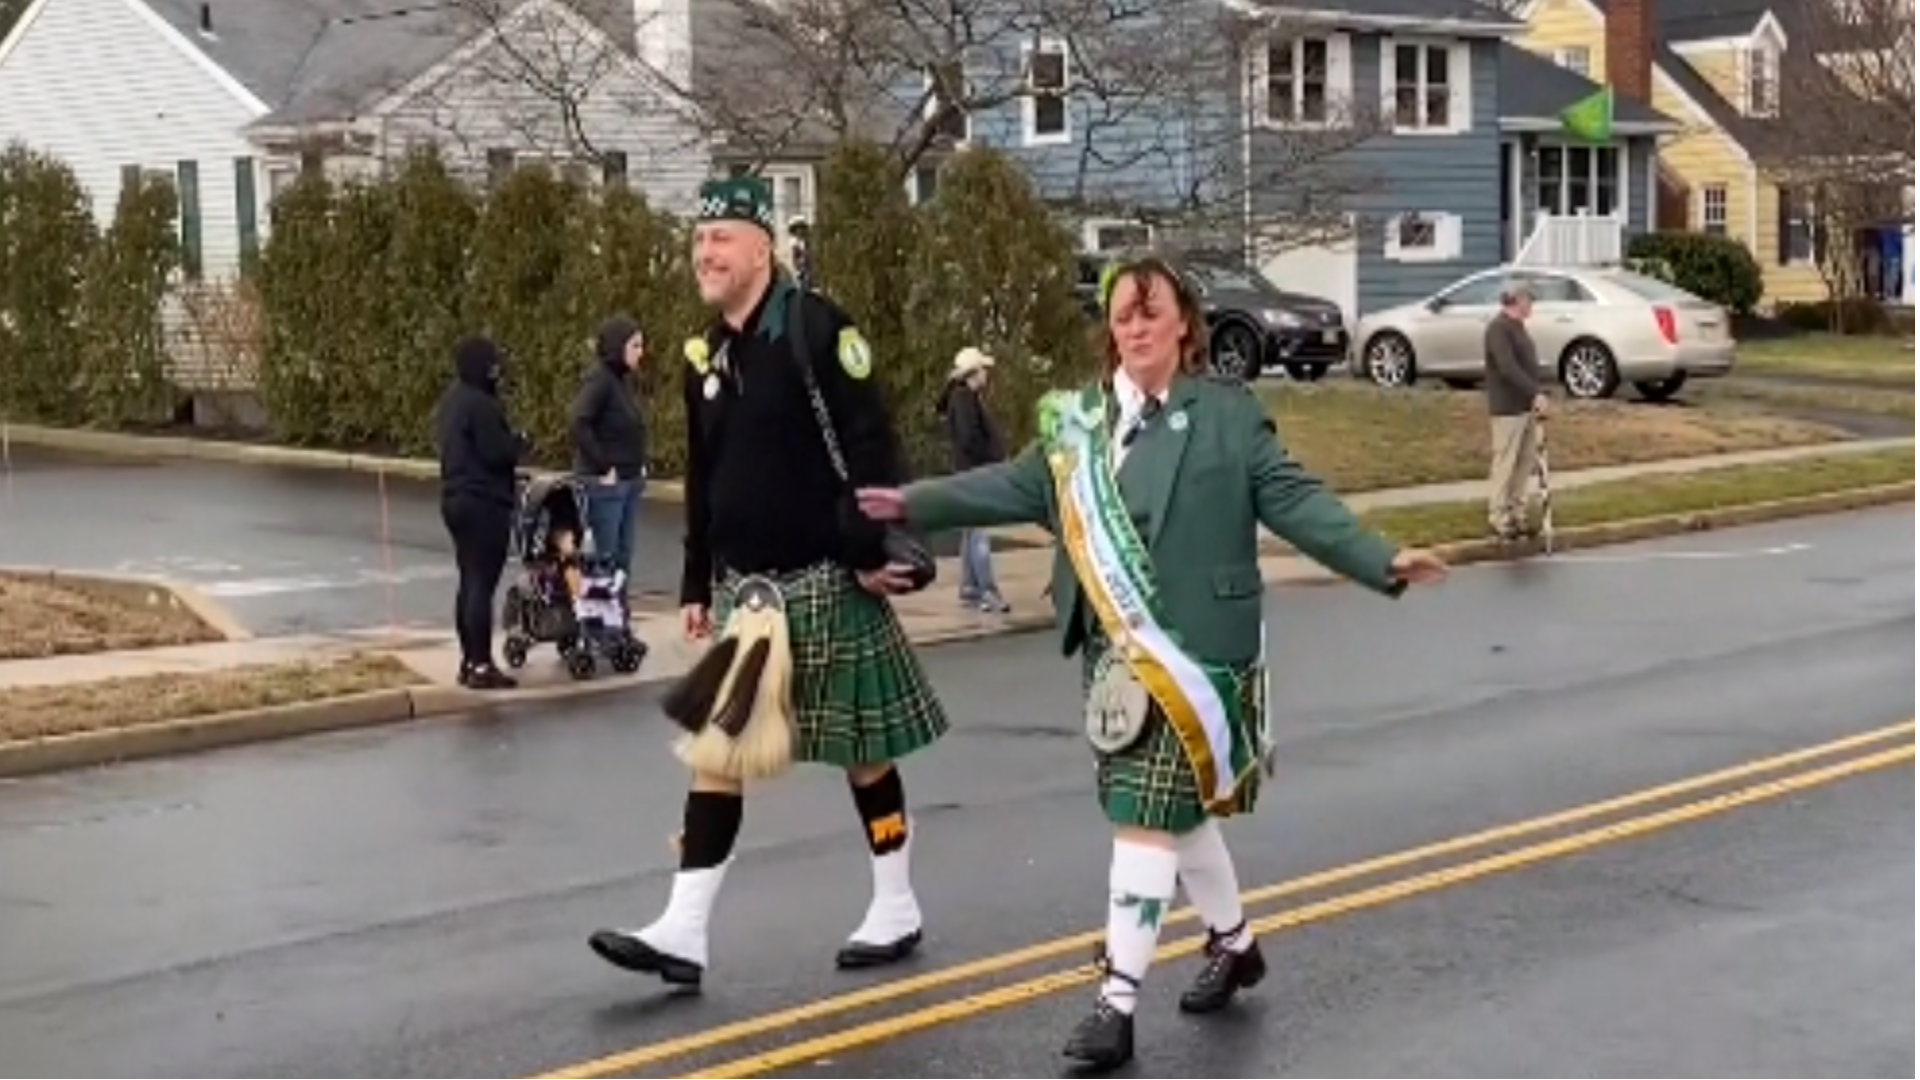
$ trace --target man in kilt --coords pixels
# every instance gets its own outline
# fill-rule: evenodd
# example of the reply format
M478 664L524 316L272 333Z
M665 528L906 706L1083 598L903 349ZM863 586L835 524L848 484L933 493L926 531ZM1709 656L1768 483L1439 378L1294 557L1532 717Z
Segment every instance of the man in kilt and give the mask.
M1397 596L1411 583L1441 580L1447 569L1432 553L1396 547L1363 527L1351 512L1286 454L1265 408L1243 383L1204 378L1207 325L1197 296L1170 266L1152 258L1115 269L1102 286L1107 315L1107 375L1101 382L1042 399L1039 440L1014 460L898 489L863 490L862 507L879 521L908 521L929 532L1032 522L1047 527L1058 540L1051 592L1064 652L1083 654L1087 736L1098 758L1098 799L1114 831L1099 998L1068 1038L1064 1053L1085 1067L1116 1068L1134 1057L1134 1013L1166 913L1182 888L1207 927L1206 961L1179 1004L1187 1013L1216 1013L1265 977L1266 964L1243 911L1237 874L1219 819L1252 812L1270 756L1259 531L1275 532L1303 554L1382 594Z
M740 177L711 182L702 189L693 253L701 296L719 314L704 335L687 343L684 391L689 430L682 606L686 634L698 640L729 624L737 587L747 578L776 583L784 608L791 669L792 759L844 769L872 859L873 895L864 920L837 953L840 968L866 968L898 962L916 951L923 923L909 872L912 834L898 761L938 741L948 723L887 597L912 587L905 568L889 563L885 528L857 512L848 484L895 483L902 455L872 371L871 349L845 312L777 270L772 199L763 179ZM679 868L663 915L640 930L600 930L590 943L610 963L684 987L699 986L709 961L708 919L732 860L744 813L742 778L696 770L684 809ZM848 477L843 481L824 438L813 394L824 403Z

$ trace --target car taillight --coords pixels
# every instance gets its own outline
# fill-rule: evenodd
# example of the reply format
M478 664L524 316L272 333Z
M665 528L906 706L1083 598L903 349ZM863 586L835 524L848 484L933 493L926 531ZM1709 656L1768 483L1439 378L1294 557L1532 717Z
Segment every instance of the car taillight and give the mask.
M1653 313L1660 333L1668 345L1678 345L1677 319L1673 309L1663 306L1654 306Z

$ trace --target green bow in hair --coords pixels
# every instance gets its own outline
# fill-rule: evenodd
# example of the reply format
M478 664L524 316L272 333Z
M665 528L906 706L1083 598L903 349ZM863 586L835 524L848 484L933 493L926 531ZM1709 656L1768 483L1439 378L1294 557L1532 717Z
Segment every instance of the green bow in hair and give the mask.
M1114 261L1107 264L1101 271L1098 286L1099 305L1103 313L1109 313L1112 294L1121 274L1123 266L1122 262Z

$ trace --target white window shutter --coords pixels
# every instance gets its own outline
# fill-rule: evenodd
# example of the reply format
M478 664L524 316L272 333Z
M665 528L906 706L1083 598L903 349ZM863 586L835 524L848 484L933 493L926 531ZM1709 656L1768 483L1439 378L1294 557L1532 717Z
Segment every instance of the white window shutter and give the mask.
M1395 126L1396 112L1396 80L1395 65L1396 45L1393 36L1384 36L1379 39L1380 99L1378 105L1382 112L1386 127L1389 131Z
M1473 80L1472 57L1472 43L1468 41L1458 41L1450 48L1450 69L1449 104L1451 127L1456 130L1467 131L1473 127L1473 107L1472 88Z
M1353 106L1355 99L1355 83L1352 59L1352 36L1346 33L1335 33L1329 39L1327 77L1332 108L1337 111L1333 118L1337 124L1351 125Z
M1246 84L1251 114L1257 124L1264 125L1270 123L1271 115L1268 82L1270 63L1270 39L1264 35L1256 35L1247 39L1247 51L1245 67Z
M1440 215L1436 230L1436 248L1440 257L1448 260L1460 258L1464 251L1463 232L1463 220L1460 215L1450 213Z

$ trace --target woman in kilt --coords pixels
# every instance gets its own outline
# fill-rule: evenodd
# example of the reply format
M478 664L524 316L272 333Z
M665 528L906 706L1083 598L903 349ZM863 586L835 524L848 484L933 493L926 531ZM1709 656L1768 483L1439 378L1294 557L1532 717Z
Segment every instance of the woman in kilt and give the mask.
M1446 566L1430 552L1397 548L1365 528L1343 504L1288 457L1262 404L1242 383L1200 377L1208 334L1196 296L1166 263L1148 260L1112 268L1103 283L1108 377L1087 388L1049 395L1041 404L1040 438L1014 461L910 486L861 492L868 515L931 531L1036 522L1059 539L1051 592L1065 649L1083 653L1088 738L1098 755L1098 799L1115 830L1102 980L1094 1010L1073 1030L1064 1052L1083 1065L1111 1069L1133 1058L1135 1004L1178 884L1208 927L1205 964L1180 1004L1188 1013L1216 1012L1263 978L1267 967L1242 912L1239 881L1218 820L1252 810L1271 757L1258 536L1262 525L1316 561L1387 596L1445 577Z
M837 954L840 968L872 967L906 959L921 941L921 916L909 870L910 825L897 762L939 740L948 723L887 597L926 584L889 560L886 529L858 512L851 486L895 481L899 449L871 369L871 350L849 318L822 295L806 292L775 269L772 195L761 178L743 177L711 182L703 189L693 251L700 292L719 316L704 335L687 343L684 394L688 419L687 532L681 597L685 630L695 640L726 631L675 694L713 702L737 683L776 701L738 741L704 723L705 706L679 747L694 772L679 839L680 865L663 915L640 930L599 930L590 943L604 960L684 988L700 985L709 959L708 922L743 823L745 783L800 760L844 769L871 858L874 894L865 918ZM751 769L727 748L735 743L759 745ZM749 675L731 658L758 650L761 660Z

